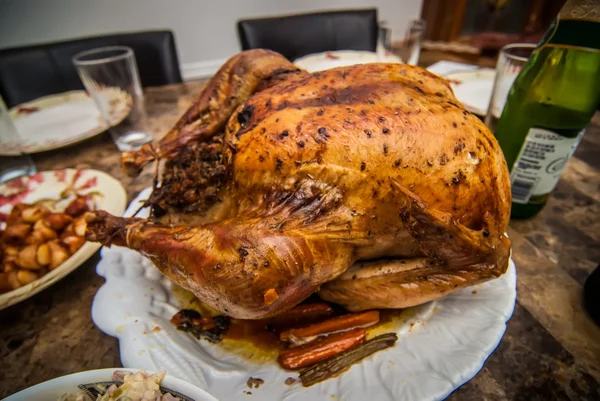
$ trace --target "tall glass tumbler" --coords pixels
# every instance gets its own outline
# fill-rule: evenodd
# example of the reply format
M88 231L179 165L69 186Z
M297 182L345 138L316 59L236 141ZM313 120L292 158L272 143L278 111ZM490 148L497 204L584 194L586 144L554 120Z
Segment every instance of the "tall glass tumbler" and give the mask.
M392 53L392 30L386 21L380 21L378 24L377 54L379 61L385 61L388 56Z
M0 184L20 176L32 174L36 172L36 168L30 156L21 152L21 140L19 136L2 98L0 96Z
M410 21L405 36L403 43L403 51L402 58L406 64L417 65L419 59L424 37L426 27L426 23L424 20L416 19Z
M119 150L124 151L134 150L151 141L152 137L148 129L142 90L134 53L131 48L123 46L110 46L84 51L74 56L73 61L80 77L86 89L96 103L102 116L110 127L109 132Z
M496 69L496 75L491 99L485 121L486 125L494 132L497 123L502 113L509 92L514 81L527 61L536 46L535 44L511 44L502 48L499 54Z

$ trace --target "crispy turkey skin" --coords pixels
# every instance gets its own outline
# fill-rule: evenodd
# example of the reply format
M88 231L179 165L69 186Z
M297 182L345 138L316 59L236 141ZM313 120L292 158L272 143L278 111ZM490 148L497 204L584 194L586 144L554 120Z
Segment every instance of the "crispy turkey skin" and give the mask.
M88 240L131 247L149 257L163 273L217 310L236 318L259 319L290 309L317 290L322 298L354 310L377 308L403 308L432 300L464 287L502 275L508 266L510 243L504 234L508 222L511 202L508 170L501 151L489 129L456 100L447 82L422 68L399 64L364 64L309 74L298 69L276 53L256 49L236 55L214 76L191 109L159 143L123 156L124 165L135 173L149 160L166 158L163 187L155 189L151 203L155 217L150 220L116 218L100 211L88 214Z

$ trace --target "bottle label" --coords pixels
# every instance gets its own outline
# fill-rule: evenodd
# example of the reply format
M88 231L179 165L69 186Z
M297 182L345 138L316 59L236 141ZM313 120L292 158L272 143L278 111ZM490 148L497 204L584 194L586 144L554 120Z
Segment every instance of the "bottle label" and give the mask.
M567 137L542 128L531 128L511 170L512 199L514 203L526 204L533 197L550 193L555 187L569 159L579 144L585 130L581 130L574 137Z

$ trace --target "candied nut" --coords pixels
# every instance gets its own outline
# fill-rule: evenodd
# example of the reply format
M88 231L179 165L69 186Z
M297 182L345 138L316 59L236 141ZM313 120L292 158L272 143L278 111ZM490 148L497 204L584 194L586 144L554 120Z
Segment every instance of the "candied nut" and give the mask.
M84 237L86 230L87 226L87 222L83 216L74 221L73 223L73 227L75 234L79 236Z
M38 247L36 257L38 263L43 266L48 265L49 265L51 261L51 256L49 244L45 243Z
M22 211L29 206L21 203L17 203L12 209L6 221L7 226L8 225L12 225L20 223L22 223Z
M40 219L34 224L33 228L33 232L39 232L41 237L42 237L46 240L54 239L57 238L57 233L47 225L47 223L44 219Z
M8 279L8 277L9 273L5 272L4 273L0 273L0 293L4 292L9 291L13 288L12 287Z
M14 271L18 269L14 263L13 262L5 261L3 266L2 267L2 272L7 273Z
M74 235L70 235L63 238L62 237L62 242L66 245L67 245L71 254L75 253L85 242L85 241L84 237Z
M42 233L42 232L38 231L34 231L25 239L24 243L27 244L38 244L38 245L45 242L47 240L46 239Z
M50 264L50 270L53 270L69 258L69 252L57 242L52 241L47 244L50 248L51 259Z
M70 235L75 235L74 226L73 222L69 223L64 229L61 234L61 237L72 236Z
M63 213L51 213L45 217L44 220L47 226L52 229L56 231L62 230L66 226L72 221L72 217L67 214Z
M22 286L22 285L18 279L17 274L19 272L15 271L11 271L13 272L8 273L7 281L8 281L10 285L13 290L18 288Z
M5 229L3 234L5 241L10 242L22 240L28 235L31 229L31 224L20 223L19 224L9 225Z
M49 214L49 210L43 206L30 206L32 207L25 208L22 212L21 216L24 222L30 223L34 223L36 222L48 214Z
M78 197L69 204L65 210L65 213L73 217L77 217L89 210L89 208L86 201L84 197Z
M17 278L22 285L25 285L30 283L38 278L37 274L31 271L20 269L17 273Z
M30 244L32 245L28 245L21 249L16 259L15 264L20 267L26 269L36 270L42 267L37 261L37 253L38 245L34 244Z
M16 246L5 245L4 250L4 262L14 262L16 259L19 252L19 250Z

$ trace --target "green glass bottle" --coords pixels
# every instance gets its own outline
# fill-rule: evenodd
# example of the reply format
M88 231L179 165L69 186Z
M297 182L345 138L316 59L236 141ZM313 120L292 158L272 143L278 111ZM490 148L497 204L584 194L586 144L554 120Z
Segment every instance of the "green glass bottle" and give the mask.
M533 216L542 209L584 133L586 127L600 104L600 0L568 0L545 36L537 47L516 79L509 93L504 109L496 127L495 135L504 153L511 174L512 198L511 218L525 218Z

